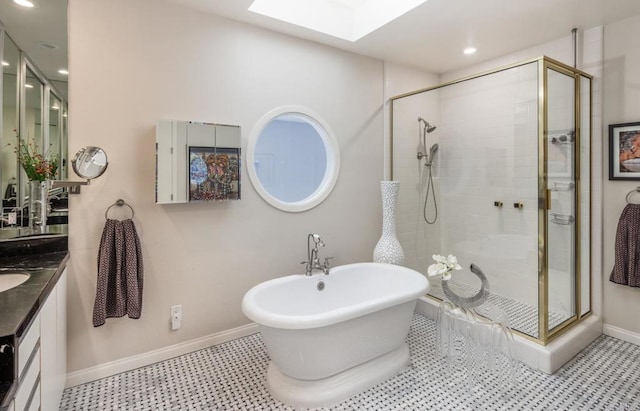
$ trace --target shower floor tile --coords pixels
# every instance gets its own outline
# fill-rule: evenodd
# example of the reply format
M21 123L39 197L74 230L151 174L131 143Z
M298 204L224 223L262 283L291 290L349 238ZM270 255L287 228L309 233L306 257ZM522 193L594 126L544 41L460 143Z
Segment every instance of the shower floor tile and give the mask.
M472 391L448 378L445 361L435 353L436 323L419 314L415 314L407 341L411 351L411 365L400 374L330 409L338 411L357 410L492 410L560 411L581 410L625 411L640 410L640 347L608 336L601 336L552 376L521 365L515 386L505 390L491 374L486 375L483 383ZM145 367L82 385L65 389L60 410L292 410L271 397L265 385L268 357L259 333Z
M539 334L538 325L538 310L536 306L533 306L520 301L494 293L489 294L488 302L503 309L509 319L509 327L523 333L537 338ZM458 280L449 280L450 284L459 295L465 297L475 294L478 290L478 288ZM550 311L549 314L549 328L550 330L572 317L568 315ZM429 294L442 300L446 300L442 288L433 287L429 292ZM482 315L482 306L477 311Z

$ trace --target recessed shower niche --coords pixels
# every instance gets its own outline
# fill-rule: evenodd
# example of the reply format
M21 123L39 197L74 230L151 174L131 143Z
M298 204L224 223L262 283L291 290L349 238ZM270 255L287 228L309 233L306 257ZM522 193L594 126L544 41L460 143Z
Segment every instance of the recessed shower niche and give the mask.
M590 204L591 76L552 59L542 57L514 65L391 98L391 145L392 179L401 182L397 213L397 230L405 255L405 265L426 274L433 254L455 254L465 270L454 273L453 280L460 294L472 295L480 284L468 268L472 263L480 267L490 282L492 302L507 311L513 330L544 345L591 313L590 260ZM417 159L417 151L437 144L438 152L427 158ZM426 134L419 118L424 118L437 125L433 132ZM432 282L431 297L441 300L444 296L438 284Z
M241 191L240 178L241 151L240 146L240 126L185 121L163 120L157 123L156 134L156 203L161 204L224 200L239 200Z

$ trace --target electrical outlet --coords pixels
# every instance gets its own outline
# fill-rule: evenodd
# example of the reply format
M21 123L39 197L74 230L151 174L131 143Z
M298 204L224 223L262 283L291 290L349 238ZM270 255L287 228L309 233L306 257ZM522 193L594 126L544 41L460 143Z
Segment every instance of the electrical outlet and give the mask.
M175 331L181 328L182 312L182 305L173 305L175 306L171 306L170 312L171 316L171 329Z

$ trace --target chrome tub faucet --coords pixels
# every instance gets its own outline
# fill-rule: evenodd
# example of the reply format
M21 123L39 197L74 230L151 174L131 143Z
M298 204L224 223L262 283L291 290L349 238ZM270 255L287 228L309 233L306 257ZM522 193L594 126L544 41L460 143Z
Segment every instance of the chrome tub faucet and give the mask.
M307 247L308 246L307 252L308 260L301 263L306 265L305 276L311 276L314 270L321 270L325 275L329 275L330 269L329 260L334 257L325 257L323 262L321 265L318 255L318 247L325 247L325 244L320 236L312 233L308 235ZM312 246L312 241L313 243L313 249Z

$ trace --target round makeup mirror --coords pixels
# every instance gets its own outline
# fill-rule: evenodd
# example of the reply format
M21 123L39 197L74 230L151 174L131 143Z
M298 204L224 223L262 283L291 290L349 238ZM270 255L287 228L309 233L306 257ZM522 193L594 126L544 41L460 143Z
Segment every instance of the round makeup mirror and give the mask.
M79 150L72 161L72 166L75 173L79 176L88 180L96 178L102 175L107 168L108 164L106 152L99 147L89 146L88 147L84 147Z
M291 212L301 212L317 206L329 195L337 181L340 163L339 147L336 138L328 125L320 116L308 109L298 106L284 106L271 111L262 117L253 129L249 139L247 151L247 167L251 183L262 198L276 208Z

